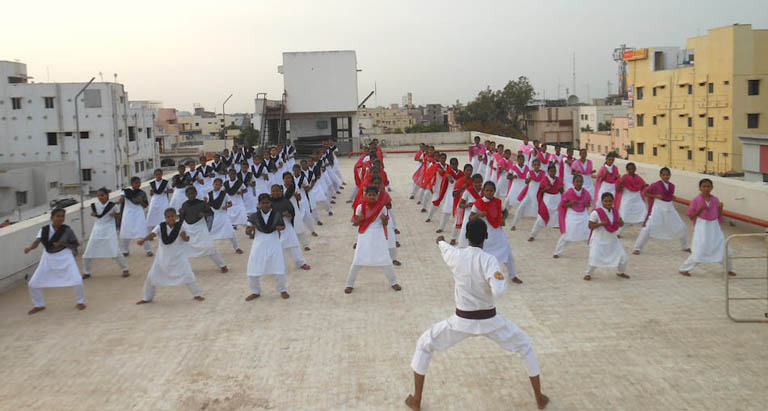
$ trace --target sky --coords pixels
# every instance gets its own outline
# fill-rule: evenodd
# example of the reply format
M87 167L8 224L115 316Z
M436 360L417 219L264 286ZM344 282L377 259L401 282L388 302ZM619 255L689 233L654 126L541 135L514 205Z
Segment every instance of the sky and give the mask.
M284 51L356 50L359 70L358 91L361 100L371 91L378 90L367 106L399 104L403 95L412 91L414 104L468 102L486 87L501 89L509 80L527 76L540 97L555 98L573 94L573 56L575 52L576 93L582 101L607 95L609 80L615 91L617 65L612 59L613 49L623 44L633 47L684 46L687 38L705 34L707 29L736 23L751 24L756 29L768 29L768 0L645 0L641 1L565 0L536 1L498 0L426 0L350 1L336 0L160 1L43 1L29 0L4 3L0 31L0 60L25 62L35 82L85 82L93 78L124 83L131 100L157 100L167 107L191 111L194 103L220 113L222 102L232 93L226 112L253 112L256 93L266 92L268 98L279 99L282 89L282 76L276 72Z

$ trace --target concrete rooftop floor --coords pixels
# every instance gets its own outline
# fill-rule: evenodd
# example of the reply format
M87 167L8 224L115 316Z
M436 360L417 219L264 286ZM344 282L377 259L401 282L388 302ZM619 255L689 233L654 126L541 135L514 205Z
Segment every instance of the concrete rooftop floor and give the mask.
M409 155L387 157L400 234L402 267L396 268L403 292L392 292L379 270L363 270L351 296L343 293L356 232L348 222L351 210L340 197L334 217L326 217L306 256L312 271L291 270L288 275L289 300L280 299L270 278L263 280L263 297L247 303L246 255L235 255L228 241L218 243L231 272L222 275L208 258L191 260L206 301L194 302L184 287L160 287L154 304L136 306L150 262L135 244L128 262L133 276L124 280L112 260L99 260L92 279L85 281L88 310L76 312L71 289L46 289L47 310L33 316L25 314L31 305L23 283L0 297L0 409L165 410L334 409L404 409L403 400L412 389L411 357L418 336L433 323L449 317L454 309L452 279L434 242L436 223L426 224L414 201L408 201L414 164ZM765 409L768 384L768 326L764 324L736 324L725 317L723 282L720 265L699 265L688 279L677 274L678 265L687 257L670 242L651 240L642 256L630 256L628 273L632 280L618 280L611 270L599 271L591 283L582 280L588 252L586 245L570 245L560 260L550 258L559 233L547 229L533 244L525 241L534 219L525 219L517 232L507 232L524 285L512 285L497 309L531 336L541 364L543 389L551 400L551 410L625 409L630 410L710 409L714 410ZM523 364L488 340L477 337L436 355L427 376L423 405L425 409L536 409ZM735 265L738 274L765 273L765 260L743 260ZM758 255L765 250L759 241L748 240L737 244L736 255ZM736 312L761 318L766 305L742 303ZM737 284L739 295L759 296L766 286ZM757 231L744 224L726 225L726 235ZM637 227L625 231L624 245L629 251L638 233ZM341 162L350 185L353 160ZM246 251L251 242L239 232Z

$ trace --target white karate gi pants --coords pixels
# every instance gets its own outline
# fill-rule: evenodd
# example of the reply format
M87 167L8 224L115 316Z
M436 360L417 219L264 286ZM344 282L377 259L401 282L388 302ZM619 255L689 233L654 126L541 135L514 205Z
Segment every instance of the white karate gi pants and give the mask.
M564 251L566 247L567 243L571 242L566 240L564 235L562 235L559 239L554 252L553 255L561 255ZM578 242L582 242L587 243L587 241L576 241Z

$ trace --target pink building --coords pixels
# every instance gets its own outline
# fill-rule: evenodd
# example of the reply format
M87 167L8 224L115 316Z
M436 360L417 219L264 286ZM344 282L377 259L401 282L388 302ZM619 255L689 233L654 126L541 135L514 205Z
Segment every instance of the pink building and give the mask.
M614 117L611 121L611 130L602 132L581 132L581 148L586 148L588 152L593 154L604 155L614 151L618 153L620 157L626 158L628 154L628 150L631 146L628 131L628 121L627 117Z

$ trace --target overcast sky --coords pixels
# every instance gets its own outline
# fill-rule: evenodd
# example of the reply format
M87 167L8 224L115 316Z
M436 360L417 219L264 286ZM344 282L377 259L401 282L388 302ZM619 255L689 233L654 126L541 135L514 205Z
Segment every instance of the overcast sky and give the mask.
M755 29L768 29L768 0L665 0L625 1L581 0L539 1L485 0L293 1L284 0L210 1L41 1L27 0L4 2L0 27L0 60L18 60L27 64L29 73L37 81L86 81L93 76L112 82L114 72L127 89L132 100L159 100L166 106L189 111L196 102L211 110L221 111L221 102L233 92L226 112L252 112L256 92L268 92L268 98L280 98L283 77L276 72L284 51L356 50L359 69L359 95L361 99L377 85L378 94L367 105L398 103L407 91L413 92L414 104L467 102L486 86L501 88L508 80L527 75L540 95L553 98L565 95L565 87L572 88L572 56L576 53L576 94L582 99L606 95L608 80L615 85L617 65L612 61L612 50L623 43L636 47L684 46L686 38L706 33L706 29L736 23L751 23Z

